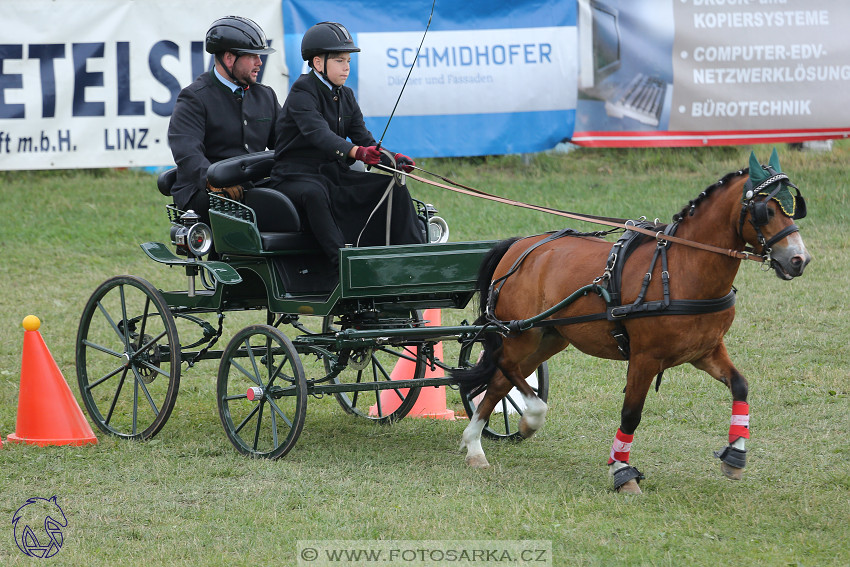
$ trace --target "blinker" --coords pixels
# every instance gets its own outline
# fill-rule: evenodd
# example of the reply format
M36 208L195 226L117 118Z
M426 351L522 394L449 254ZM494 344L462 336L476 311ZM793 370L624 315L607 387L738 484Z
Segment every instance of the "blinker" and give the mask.
M794 197L794 209L792 218L795 220L801 219L806 217L807 213L806 203L804 198L797 188L797 193Z

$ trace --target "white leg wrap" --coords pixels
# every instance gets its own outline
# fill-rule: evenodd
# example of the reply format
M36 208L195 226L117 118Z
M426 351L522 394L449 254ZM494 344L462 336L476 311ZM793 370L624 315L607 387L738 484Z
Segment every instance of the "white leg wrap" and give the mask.
M731 444L731 446L739 450L743 451L747 450L745 448L745 442L747 440L743 437L739 437L738 439Z
M548 405L542 400L536 396L527 397L523 396L524 401L526 405L526 409L523 418L526 424L531 430L536 431L542 427L545 421L545 417L548 410Z
M481 443L481 433L486 425L486 421L480 418L477 411L476 411L462 435L462 439L460 445L460 450L467 448L467 462L471 458L479 455L483 456L484 452Z

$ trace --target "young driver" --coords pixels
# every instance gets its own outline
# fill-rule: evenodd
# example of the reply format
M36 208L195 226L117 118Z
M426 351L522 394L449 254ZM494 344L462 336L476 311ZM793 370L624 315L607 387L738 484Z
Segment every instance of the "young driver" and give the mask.
M420 222L406 187L397 183L388 187L393 177L349 169L356 159L370 165L380 164L381 156L374 138L365 125L360 108L351 89L344 85L350 73L351 54L359 51L347 29L339 23L323 22L310 28L302 39L301 52L310 69L293 83L276 123L276 143L271 185L287 195L301 212L331 263L337 266L339 249L347 244L363 246L425 242L424 225ZM414 163L408 156L394 154L398 166L410 172Z

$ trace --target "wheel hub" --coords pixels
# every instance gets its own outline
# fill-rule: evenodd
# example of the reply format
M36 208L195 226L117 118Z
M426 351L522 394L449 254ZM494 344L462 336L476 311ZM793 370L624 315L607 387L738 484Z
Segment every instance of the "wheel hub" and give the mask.
M358 371L366 369L371 361L374 348L366 348L366 349L355 351L350 354L348 366L353 369Z
M146 350L137 352L134 358L137 363L137 369L141 378L143 383L150 384L155 380L158 373L151 369L146 365L141 363L147 363L153 366L159 367L162 361L161 351L159 345L153 345ZM149 335L145 335L140 338L138 348L147 343L153 338Z

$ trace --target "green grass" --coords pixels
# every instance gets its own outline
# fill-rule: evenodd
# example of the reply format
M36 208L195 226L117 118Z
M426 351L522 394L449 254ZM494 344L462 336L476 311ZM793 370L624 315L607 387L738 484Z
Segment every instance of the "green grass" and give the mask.
M613 494L604 463L619 419L626 364L593 359L570 349L551 360L550 410L546 425L535 438L516 444L484 443L491 470L466 469L457 446L465 422L408 419L384 428L345 415L333 399L309 399L305 428L294 450L277 462L241 458L229 444L219 422L214 396L216 363L208 360L183 373L176 409L162 432L148 443L124 443L100 434L98 446L42 448L5 443L0 452L0 519L0 565L24 565L32 562L16 549L10 519L29 496L57 497L69 520L64 548L50 561L65 565L203 565L295 564L298 540L350 539L552 540L556 565L715 565L728 562L750 565L850 565L850 450L842 438L850 428L847 275L850 265L846 234L850 193L846 172L850 144L842 142L829 154L781 151L782 165L808 200L809 217L798 223L814 259L803 277L786 283L752 263L743 265L735 284L739 287L737 318L726 339L733 360L750 381L752 430L746 479L736 483L723 479L711 451L724 446L732 401L723 386L689 366L669 370L659 393L650 392L632 452L632 462L647 475L640 498ZM128 171L0 172L4 216L0 230L0 435L14 432L25 314L42 318L41 334L76 395L74 343L81 310L94 288L112 275L135 274L162 288L183 287L183 274L148 260L137 244L169 238L164 203L149 175ZM727 172L746 166L749 148L580 150L564 155L538 155L526 164L520 156L458 160L424 160L421 166L494 194L583 213L668 219L690 199ZM592 226L413 184L414 196L436 204L450 224L454 241L500 238L570 226ZM262 312L229 315L226 333L265 319ZM447 325L471 314L445 311L442 320ZM765 161L771 148L761 146L756 153ZM453 392L448 403L460 412Z

